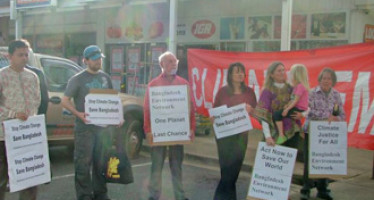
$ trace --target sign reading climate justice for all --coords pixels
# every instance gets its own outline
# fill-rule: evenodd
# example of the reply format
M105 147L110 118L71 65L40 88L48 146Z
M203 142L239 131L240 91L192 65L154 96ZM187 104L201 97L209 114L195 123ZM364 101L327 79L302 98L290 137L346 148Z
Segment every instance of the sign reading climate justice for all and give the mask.
M49 182L51 181L50 165L49 158L47 138L45 124L45 119L44 115L31 116L25 121L23 121L16 119L4 121L3 124L5 135L6 150L7 154L8 170L10 190L12 192L19 191L34 186Z
M287 200L289 192L297 151L296 149L276 145L275 147L269 146L264 142L259 142L256 154L254 169L253 169L251 181L248 193L247 198L254 197L259 199L280 200Z
M229 108L225 105L215 108L209 109L209 116L214 117L214 121L213 125L214 129L217 139L218 139L251 130L252 126L249 116L246 110L246 104L244 103Z
M347 122L333 122L329 123L325 121L310 121L310 130L309 139L310 143L309 160L309 173L311 177L316 176L321 177L331 175L347 175Z
M150 105L150 109L151 129L153 136L153 140L155 143L160 142L172 142L176 143L189 141L190 131L189 108L189 101L187 87L186 85L174 85L172 86L162 86L152 87L149 89Z
M118 125L123 119L123 110L121 101L120 97L116 94L94 94L92 93L85 96L85 112L88 113L87 119L89 120L89 124L106 125Z

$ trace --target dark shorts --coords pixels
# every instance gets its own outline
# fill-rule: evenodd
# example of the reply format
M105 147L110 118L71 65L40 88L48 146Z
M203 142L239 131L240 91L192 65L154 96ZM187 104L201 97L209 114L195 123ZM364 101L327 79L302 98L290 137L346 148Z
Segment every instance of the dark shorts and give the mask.
M281 110L274 111L273 116L273 120L276 121L283 121L281 120L285 117L282 116L283 109ZM286 117L289 118L291 118L291 115L295 112L303 112L306 110L302 110L295 107L294 107L288 112Z

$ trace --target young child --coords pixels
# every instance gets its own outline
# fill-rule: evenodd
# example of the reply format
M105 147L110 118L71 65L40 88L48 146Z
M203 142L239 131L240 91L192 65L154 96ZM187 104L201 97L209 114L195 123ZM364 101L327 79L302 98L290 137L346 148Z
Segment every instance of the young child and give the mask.
M309 91L308 74L307 70L305 66L301 64L294 64L291 68L290 77L291 75L291 83L294 88L291 97L291 101L285 106L283 110L275 111L273 115L273 120L275 121L277 128L279 132L279 136L277 139L276 144L281 144L285 142L288 138L284 134L282 118L286 117L290 117L295 111L300 112L305 112L308 108L308 97Z

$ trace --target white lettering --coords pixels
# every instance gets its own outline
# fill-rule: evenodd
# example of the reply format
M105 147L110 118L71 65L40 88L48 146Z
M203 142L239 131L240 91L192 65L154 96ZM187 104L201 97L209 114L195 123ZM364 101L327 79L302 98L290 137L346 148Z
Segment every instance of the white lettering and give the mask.
M192 69L192 80L193 78L192 82L193 92L195 100L196 105L197 107L201 107L203 102L203 98L201 95L199 99L197 96L197 89L196 82L200 80L198 68L197 69L196 67Z
M215 99L215 97L220 87L221 74L221 70L219 69L217 69L216 81L215 82L213 93L213 99Z
M369 86L369 82L371 74L370 72L360 72L358 75L357 81L354 90L352 100L352 109L349 123L348 128L348 132L352 132L355 126L358 115L360 109L361 97L362 99L362 105L361 114L358 132L360 134L365 134L365 132L369 124L372 119L374 112L374 102L373 100L369 109L370 97L369 93L370 89ZM374 126L370 132L371 135L374 135Z
M204 108L208 109L211 108L212 108L212 103L207 101L206 99L205 86L205 82L207 74L207 70L208 69L204 68L202 78L202 93L204 104Z
M257 99L256 98L257 102L260 95L260 87L254 70L249 70L248 75L249 73L248 78L248 83L249 85L247 86L251 87L254 91Z
M194 34L209 34L211 30L212 26L212 24L207 24L203 23L205 24L196 24L196 28L195 29Z

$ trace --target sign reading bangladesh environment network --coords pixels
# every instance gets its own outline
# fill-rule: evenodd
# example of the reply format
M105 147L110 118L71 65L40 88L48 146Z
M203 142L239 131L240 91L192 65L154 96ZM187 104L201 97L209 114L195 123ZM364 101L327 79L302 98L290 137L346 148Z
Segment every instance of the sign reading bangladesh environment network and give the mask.
M5 135L5 140L7 156L10 191L13 192L19 191L30 187L46 183L51 181L50 164L45 122L45 118L44 115L39 115L30 117L25 121L17 119L4 121L3 124Z
M347 122L332 122L330 123L326 121L310 121L309 138L310 143L309 152L309 171L310 177L327 177L330 175L347 175Z
M164 86L150 87L149 92L150 111L151 129L153 136L153 142L157 145L156 143L165 142L171 142L175 143L186 142L190 141L190 122L189 113L190 109L189 102L189 96L186 85L174 85L172 86Z
M248 131L252 129L252 125L247 111L246 110L246 104L244 103L229 108L228 109L226 105L210 109L209 112L210 116L214 118L213 126L217 139L223 138L229 136Z
M287 200L290 188L292 176L296 158L297 153L297 149L295 149L277 145L273 147L268 145L264 142L259 142L256 154L255 163L248 193L247 198L254 197L259 199L280 200Z
M121 98L116 94L99 94L91 93L85 96L85 112L89 115L86 117L90 124L103 125L116 125L120 124L123 120L123 111Z

